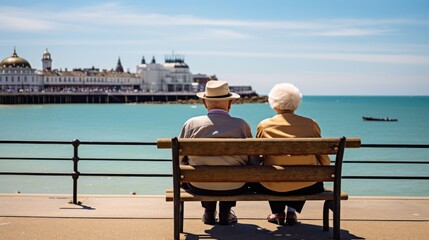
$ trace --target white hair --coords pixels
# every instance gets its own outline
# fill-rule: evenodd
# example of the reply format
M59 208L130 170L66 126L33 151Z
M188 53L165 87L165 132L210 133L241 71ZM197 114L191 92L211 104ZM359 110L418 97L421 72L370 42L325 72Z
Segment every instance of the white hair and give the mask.
M280 84L276 84L271 90L268 96L268 100L270 105L272 109L287 110L295 111L298 108L302 98L302 94L300 93L299 89L294 86L293 84L287 83L282 83Z

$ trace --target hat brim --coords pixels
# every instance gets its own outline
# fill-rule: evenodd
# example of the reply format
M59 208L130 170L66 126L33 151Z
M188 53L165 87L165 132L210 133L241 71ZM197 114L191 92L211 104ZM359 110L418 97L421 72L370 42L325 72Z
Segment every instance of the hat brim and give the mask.
M207 97L205 94L205 92L198 92L200 93L196 93L197 97L202 98L200 99L205 99L214 101L227 100L231 100L240 98L240 95L236 93L230 92L228 96L214 97Z

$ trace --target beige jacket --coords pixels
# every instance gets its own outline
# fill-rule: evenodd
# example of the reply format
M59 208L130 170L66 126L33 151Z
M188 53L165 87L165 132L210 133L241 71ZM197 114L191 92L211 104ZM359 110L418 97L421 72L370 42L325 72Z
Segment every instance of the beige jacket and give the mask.
M257 127L256 138L291 138L300 137L304 138L321 137L321 131L319 126L314 120L290 113L283 113L262 121L260 123ZM264 165L329 165L330 161L329 156L325 155L315 156L266 156L265 158ZM307 187L314 184L314 182L263 182L262 185L268 189L278 192L287 192Z

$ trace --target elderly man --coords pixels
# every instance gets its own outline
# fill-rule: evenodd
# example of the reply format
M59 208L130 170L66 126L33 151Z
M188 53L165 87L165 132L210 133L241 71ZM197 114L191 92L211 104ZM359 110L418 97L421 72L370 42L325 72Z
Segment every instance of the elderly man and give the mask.
M250 126L244 120L230 116L229 111L231 107L233 100L240 98L240 95L229 91L228 83L224 81L209 81L206 85L205 92L196 93L201 100L208 111L207 115L190 118L184 125L180 134L179 138L252 138ZM245 183L228 182L220 183L210 183L192 182L188 184L189 190L197 194L214 195L231 195L241 193L245 188ZM248 156L223 156L209 157L188 156L187 159L189 165L246 165L248 160ZM236 205L236 201L221 201L219 204L219 224L224 225L229 225L237 222L237 218L233 212L231 212L231 208ZM216 223L216 208L217 202L201 202L202 206L205 210L202 220L206 224L212 225Z

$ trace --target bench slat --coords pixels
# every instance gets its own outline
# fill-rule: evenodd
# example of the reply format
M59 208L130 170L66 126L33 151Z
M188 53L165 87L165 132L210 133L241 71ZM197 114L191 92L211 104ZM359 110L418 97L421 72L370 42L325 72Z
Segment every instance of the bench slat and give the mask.
M261 154L266 155L282 155L286 154L301 155L328 154L336 154L339 142L339 138L306 138L274 139L238 139L206 138L179 138L180 148L180 155L184 156L187 155L210 156L223 154L224 155L257 155ZM346 148L355 148L360 147L360 139L356 138L351 138L346 140ZM157 147L161 149L164 148L171 148L171 139L157 139Z
M242 194L230 196L217 196L199 195L188 192L182 189L180 194L181 198L181 201L292 201L315 200L333 200L333 189L326 188L324 192L315 194L304 195L282 196L273 195L265 194L257 193L259 194ZM167 189L166 194L166 201L173 201L173 189ZM341 192L341 200L347 200L349 195L345 192Z
M180 181L183 182L309 182L330 182L334 181L335 166L260 166L262 167L254 166L198 166L180 165Z

